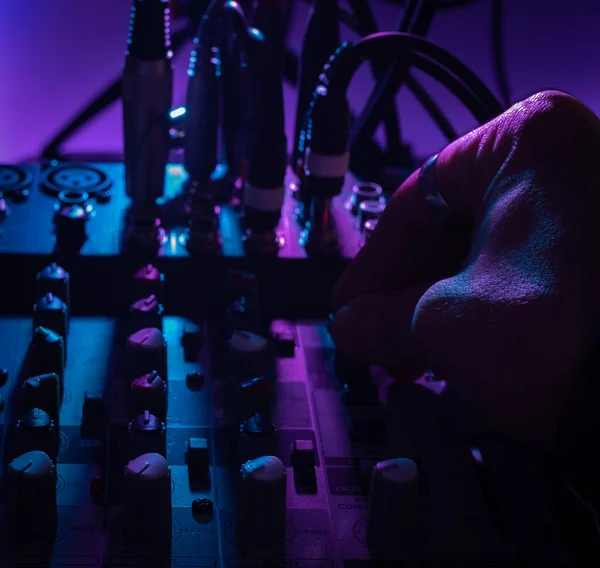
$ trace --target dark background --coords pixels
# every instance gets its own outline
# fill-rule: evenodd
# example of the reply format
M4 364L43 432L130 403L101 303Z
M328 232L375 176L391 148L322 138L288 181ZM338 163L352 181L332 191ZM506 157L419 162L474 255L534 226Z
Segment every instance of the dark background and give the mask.
M0 0L0 161L12 162L37 156L44 143L119 72L122 61L130 7L130 0ZM600 114L600 2L596 0L505 0L505 25L507 71L514 101L543 89L554 88L569 91ZM473 5L439 13L428 37L460 58L497 92L491 65L489 0L481 0ZM95 120L64 147L67 152L121 152L120 106L115 105ZM409 94L399 93L398 102L405 139L413 144L417 156L424 156L443 147L444 139ZM475 125L473 119L441 88L424 79L461 134ZM288 0L294 3L294 26L287 41L297 53L308 8L303 0ZM187 47L176 60L175 104L180 104L184 101L187 58L190 51ZM373 85L365 68L355 79L351 94L352 105L358 110ZM373 1L381 30L393 30L400 15L399 9ZM293 131L294 89L286 87L288 135ZM344 39L353 38L344 28Z

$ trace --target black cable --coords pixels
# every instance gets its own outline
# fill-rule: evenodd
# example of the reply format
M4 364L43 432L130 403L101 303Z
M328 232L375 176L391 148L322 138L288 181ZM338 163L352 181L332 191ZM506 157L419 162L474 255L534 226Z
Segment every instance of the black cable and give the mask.
M430 116L439 129L449 142L456 140L459 136L443 112L437 104L431 97L425 88L419 83L415 77L409 74L406 78L406 86L420 104Z
M409 73L409 67L397 59L388 69L386 75L374 91L355 124L353 125L350 137L351 148L355 147L360 139L372 138L378 125L389 110L395 106L394 97ZM426 35L432 23L435 12L435 6L428 0L409 0L397 31L410 33L421 36Z
M504 31L504 0L492 0L491 11L491 27L492 49L493 65L497 86L503 103L507 108L511 103L511 95L507 77L505 58Z
M401 53L410 66L414 66L430 75L454 94L467 108L481 124L504 112L503 106L481 80L462 62L444 49L421 37L397 32L385 32L364 38L338 53L336 65L332 64L328 90L345 92L357 68L364 62L374 57L390 57L390 54Z
M393 163L400 162L403 151L400 127L396 109L394 105L384 116L383 120L387 145L388 158ZM358 31L361 36L367 36L378 32L379 30L373 13L367 0L349 0L349 5L353 11L359 25ZM376 82L383 80L387 71L387 66L386 62L379 59L370 61L373 77Z
M377 53L383 57L403 49L410 55L418 53L438 63L461 81L473 94L490 115L497 115L503 112L503 106L480 78L460 60L449 52L424 38L411 34L404 34L396 32L386 32L373 37L364 38L355 44L358 55L366 59Z
M55 159L60 158L59 147L84 125L106 109L112 104L118 101L121 96L122 88L122 81L120 76L106 88L89 104L56 135L55 135L42 151L42 159ZM171 42L174 55L184 46L194 32L190 25L186 25L172 34Z

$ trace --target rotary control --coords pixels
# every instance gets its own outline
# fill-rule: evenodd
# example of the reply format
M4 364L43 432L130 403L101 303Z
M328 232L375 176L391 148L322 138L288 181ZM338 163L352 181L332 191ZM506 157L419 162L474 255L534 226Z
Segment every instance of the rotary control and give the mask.
M166 439L165 424L157 417L146 410L129 423L128 430L128 442L129 454L135 456L147 453L155 453L166 457Z
M158 302L162 303L164 296L164 276L159 269L155 267L151 264L147 264L136 272L133 277L133 295L132 300L136 301L140 298L146 298L150 296L155 296Z
M130 317L131 331L134 332L142 328L153 328L162 329L163 307L159 302L155 295L151 295L146 298L143 298L133 303L130 308Z
M240 490L237 521L237 530L238 544L241 549L246 549L256 547L266 547L274 549L282 548L285 544L286 520L286 471L283 463L279 458L272 456L265 456L246 462L240 469Z
M156 371L151 371L153 372L140 376L131 383L130 394L131 404L132 408L135 413L143 413L146 409L152 414L162 419L166 419L167 407L167 386L165 382Z
M77 250L82 247L87 238L86 228L87 222L93 215L93 207L89 204L69 203L59 202L56 208L54 217L56 238L58 244L62 249L69 250Z
M250 379L267 375L269 370L269 352L268 343L266 339L256 334L250 332L237 330L233 334L228 343L228 360L230 377L237 382L241 382Z
M10 541L23 542L54 541L57 527L56 486L57 479L55 465L48 455L41 451L32 451L23 454L12 460L8 466L9 488L8 513L10 536Z
M131 545L170 546L172 529L171 488L171 473L166 460L163 456L155 453L147 453L132 459L125 468L126 500L123 516L123 533L127 543Z
M58 375L54 373L45 374L28 378L22 383L23 405L25 411L35 408L45 411L54 422L58 429L59 412L60 408L60 385Z
M59 437L58 430L54 422L46 412L38 408L33 408L25 413L16 424L16 442L19 453L24 453L36 450L41 450L51 457L56 457L58 451L59 441Z
M34 328L39 327L44 327L52 330L59 334L63 338L65 350L65 360L67 356L67 345L66 341L68 328L68 320L67 307L65 303L51 292L47 292L34 306L33 315Z
M36 285L37 297L40 298L44 296L48 293L52 293L56 297L61 299L66 305L68 310L70 305L70 275L66 270L54 262L44 268L37 274L36 281Z
M371 479L370 506L367 528L367 541L370 547L383 557L394 558L399 556L401 552L405 554L415 545L417 538L418 515L419 511L418 470L414 461L402 457L381 462L374 466Z
M128 360L131 377L137 377L146 373L156 370L162 377L166 377L166 344L165 339L161 331L156 328L143 328L130 335L127 340Z
M28 358L32 374L38 375L54 373L58 376L60 389L61 403L64 395L64 372L65 362L63 337L54 331L41 326L35 328L31 342Z

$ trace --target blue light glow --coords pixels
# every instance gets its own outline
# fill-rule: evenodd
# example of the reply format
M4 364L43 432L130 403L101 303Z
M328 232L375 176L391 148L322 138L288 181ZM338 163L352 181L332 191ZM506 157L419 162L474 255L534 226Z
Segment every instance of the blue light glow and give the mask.
M184 107L178 107L170 112L170 115L171 119L174 119L182 116L186 114L186 108Z

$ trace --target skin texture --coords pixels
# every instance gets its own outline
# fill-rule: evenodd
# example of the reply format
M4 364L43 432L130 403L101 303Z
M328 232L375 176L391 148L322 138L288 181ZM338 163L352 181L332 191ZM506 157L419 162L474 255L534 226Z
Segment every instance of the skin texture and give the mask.
M581 366L600 334L600 303L598 299L600 226L600 120L580 102L565 93L547 90L517 104L489 123L453 142L440 153L435 169L437 186L452 210L473 220L472 231L451 230L427 209L418 189L418 170L395 192L375 232L339 281L334 294L335 317L332 331L338 347L356 359L382 366L398 380L414 379L426 367L454 385L459 396L487 426L529 442L553 448L559 434L559 426L581 381Z

